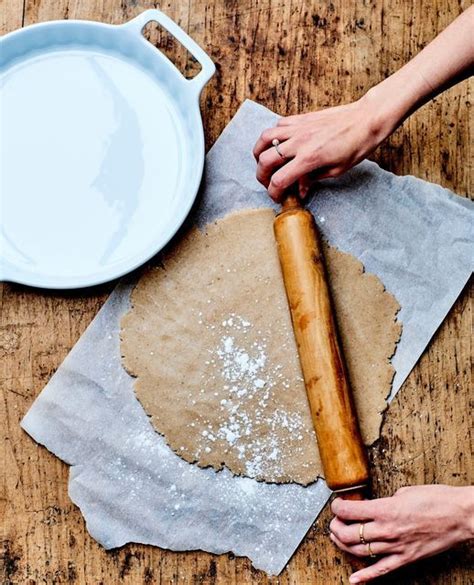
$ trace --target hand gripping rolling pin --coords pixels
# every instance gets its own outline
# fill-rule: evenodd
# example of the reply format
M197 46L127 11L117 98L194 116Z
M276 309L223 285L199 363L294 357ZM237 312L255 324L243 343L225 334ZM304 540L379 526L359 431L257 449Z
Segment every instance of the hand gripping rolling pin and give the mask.
M361 437L342 352L338 338L326 276L322 247L313 216L309 211L302 208L299 198L290 194L283 203L281 212L274 220L274 231L303 375L326 481L329 487L344 499L363 499L368 489L369 476L367 456Z

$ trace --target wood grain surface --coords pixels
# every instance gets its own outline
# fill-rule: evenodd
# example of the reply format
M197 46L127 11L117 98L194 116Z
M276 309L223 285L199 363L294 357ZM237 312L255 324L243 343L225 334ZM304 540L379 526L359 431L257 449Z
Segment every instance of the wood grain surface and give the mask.
M271 579L252 568L249 560L228 555L216 556L200 552L175 553L141 545L131 545L106 553L88 534L81 514L67 495L68 467L32 440L19 428L19 421L99 309L114 284L84 291L65 293L34 290L12 284L0 287L0 360L3 480L0 495L3 531L2 584L12 584L199 584L346 584L350 566L328 539L329 513L327 509L315 523L280 578ZM284 115L349 102L402 65L469 5L469 1L431 0L408 2L403 0L319 1L287 0L180 0L159 5L205 48L217 63L217 73L202 96L202 107L208 147L215 140L245 98L252 98ZM433 482L460 485L472 482L472 435L469 412L470 358L472 351L472 287L467 286L386 414L381 440L371 451L374 491L380 496L389 495L402 485ZM443 185L465 196L472 176L469 121L470 109L469 82L463 82L418 111L373 156L382 166L398 174L411 174ZM138 0L4 0L0 1L1 33L44 20L74 18L120 23L155 4ZM378 581L385 584L472 584L472 554L466 546L417 564ZM176 53L178 62L189 72L194 68L181 50L152 30L150 40Z

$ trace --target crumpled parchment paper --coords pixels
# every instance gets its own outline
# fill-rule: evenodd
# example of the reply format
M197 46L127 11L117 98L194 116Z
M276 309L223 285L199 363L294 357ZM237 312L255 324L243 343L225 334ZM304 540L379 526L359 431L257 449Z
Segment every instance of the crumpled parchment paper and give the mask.
M120 364L119 321L127 309L134 276L119 285L25 416L21 425L31 436L71 466L69 492L86 519L88 532L107 549L133 541L175 550L200 549L215 553L230 551L250 558L254 566L271 574L280 573L331 494L322 479L309 486L267 484L233 476L226 470L216 472L184 462L167 447L162 437L155 432L133 392L133 383ZM396 371L392 394L393 398L473 272L474 204L440 187L409 176L400 178L365 161L339 179L323 182L309 205L324 236L335 246L358 257L369 271L378 275L388 290L395 295L402 307L398 317L404 325L401 340L393 361ZM238 208L269 206L269 199L255 179L255 162L250 151L261 130L275 123L277 115L252 102L246 101L208 154L202 197L193 213L199 227Z

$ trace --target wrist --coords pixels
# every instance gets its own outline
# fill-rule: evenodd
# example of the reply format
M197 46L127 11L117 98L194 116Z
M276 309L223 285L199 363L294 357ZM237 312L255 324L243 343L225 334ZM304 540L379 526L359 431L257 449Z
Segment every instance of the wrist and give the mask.
M370 89L361 99L370 117L372 131L381 142L397 129L409 115L415 111L425 100L430 90L424 79L416 69L410 63Z
M381 142L393 133L406 117L410 106L401 99L397 88L388 83L389 78L370 89L362 98L365 107L369 113L371 130Z

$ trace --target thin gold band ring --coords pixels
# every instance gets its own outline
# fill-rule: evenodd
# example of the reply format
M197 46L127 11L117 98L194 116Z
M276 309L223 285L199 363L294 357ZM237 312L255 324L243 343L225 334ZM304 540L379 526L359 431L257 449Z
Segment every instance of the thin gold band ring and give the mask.
M367 543L364 537L364 529L365 525L364 523L360 523L359 526L359 538L360 542L362 545L366 545Z

